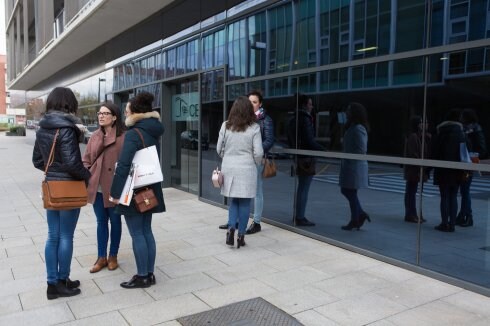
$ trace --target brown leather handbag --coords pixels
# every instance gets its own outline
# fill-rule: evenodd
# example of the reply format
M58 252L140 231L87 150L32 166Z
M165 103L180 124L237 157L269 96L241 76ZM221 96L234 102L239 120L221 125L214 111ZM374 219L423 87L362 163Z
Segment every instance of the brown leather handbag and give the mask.
M263 178L268 178L276 176L276 172L277 168L276 169L276 164L273 158L269 158L265 157L263 161L264 163L264 167L263 172L262 174Z
M45 169L45 179L42 183L42 196L44 208L52 210L67 210L79 208L85 206L88 200L88 195L86 185L84 180L46 180L46 177L49 166L54 162L54 151L57 138L59 134L59 128L55 134L53 143Z
M137 211L141 213L144 213L154 208L158 205L158 201L152 188L145 187L135 190L133 197Z

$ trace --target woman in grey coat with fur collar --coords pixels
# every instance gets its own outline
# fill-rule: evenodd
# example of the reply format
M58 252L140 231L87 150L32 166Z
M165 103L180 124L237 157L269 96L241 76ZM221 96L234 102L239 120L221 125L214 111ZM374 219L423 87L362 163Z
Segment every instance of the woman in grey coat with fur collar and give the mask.
M238 228L237 247L245 245L244 238L245 233L250 210L251 199L255 197L256 193L257 179L257 171L256 164L260 163L263 155L262 141L261 137L260 128L256 121L252 105L247 97L242 96L236 99L231 109L228 120L223 123L220 130L217 146L217 153L223 158L222 167L222 171L224 178L224 183L221 189L221 194L230 198L229 214L228 224L229 228L226 239L226 244L234 246L234 227L238 219Z

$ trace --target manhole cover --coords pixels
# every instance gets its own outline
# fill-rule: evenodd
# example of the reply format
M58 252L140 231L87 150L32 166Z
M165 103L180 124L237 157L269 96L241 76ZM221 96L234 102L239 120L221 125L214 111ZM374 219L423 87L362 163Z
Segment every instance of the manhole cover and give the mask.
M288 314L261 298L255 298L248 300L235 303L222 307L196 314L179 318L177 320L181 325L186 326L220 325L227 326L268 326L272 325L289 326L301 326L302 324Z

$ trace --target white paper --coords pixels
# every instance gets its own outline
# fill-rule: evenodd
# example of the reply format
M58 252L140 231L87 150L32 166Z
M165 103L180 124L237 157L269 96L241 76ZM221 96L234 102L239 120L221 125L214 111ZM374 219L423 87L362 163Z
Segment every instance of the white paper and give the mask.
M129 206L133 195L134 187L134 182L135 178L134 177L136 172L136 168L134 164L132 164L130 170L129 174L127 178L120 197L119 204L127 206Z

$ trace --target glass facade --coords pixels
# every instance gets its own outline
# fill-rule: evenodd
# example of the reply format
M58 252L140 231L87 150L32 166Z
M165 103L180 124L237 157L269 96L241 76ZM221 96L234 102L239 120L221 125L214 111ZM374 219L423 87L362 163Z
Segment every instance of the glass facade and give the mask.
M272 151L278 167L277 176L264 181L264 217L268 222L294 229L305 234L387 260L408 263L415 268L431 270L465 282L466 286L482 293L490 294L490 248L488 244L490 237L490 165L484 164L488 153L481 152L481 165L437 159L429 148L440 131L438 127L451 109L474 109L486 139L490 141L490 115L487 85L490 67L490 0L352 0L298 0L275 2L269 6L224 20L225 14L208 30L202 30L145 55L119 64L101 74L71 86L86 100L81 114L91 122L95 106L103 97L123 105L131 95L143 89L156 93L155 107L159 107L167 124L164 170L168 172L169 185L197 194L201 199L224 206L227 202L209 182L210 171L219 163L215 151L219 128L235 98L256 88L264 93L264 107L273 120L276 142ZM471 172L472 180L470 189L473 223L471 227L457 227L454 233L434 230L441 222L441 195L439 185L434 184L434 171L445 168ZM349 203L340 191L339 177L342 161L347 159L368 162L368 186L357 191L361 205L371 218L371 223L365 223L359 232L340 229L350 220ZM288 138L291 122L299 113L299 94L306 94L313 102L314 139L325 150L315 151L294 146ZM361 103L366 109L370 126L366 154L352 154L345 149L346 111L351 102ZM428 181L421 175L416 183L416 213L427 221L419 224L406 222L407 187L405 169L408 164L428 172ZM316 171L303 203L296 201L299 179L295 172L298 154L316 157ZM406 156L407 138L410 134L410 120L418 115L427 126L420 141L420 152ZM294 226L294 212L298 203L306 206L305 216L317 225L310 227ZM462 195L458 195L459 209Z

